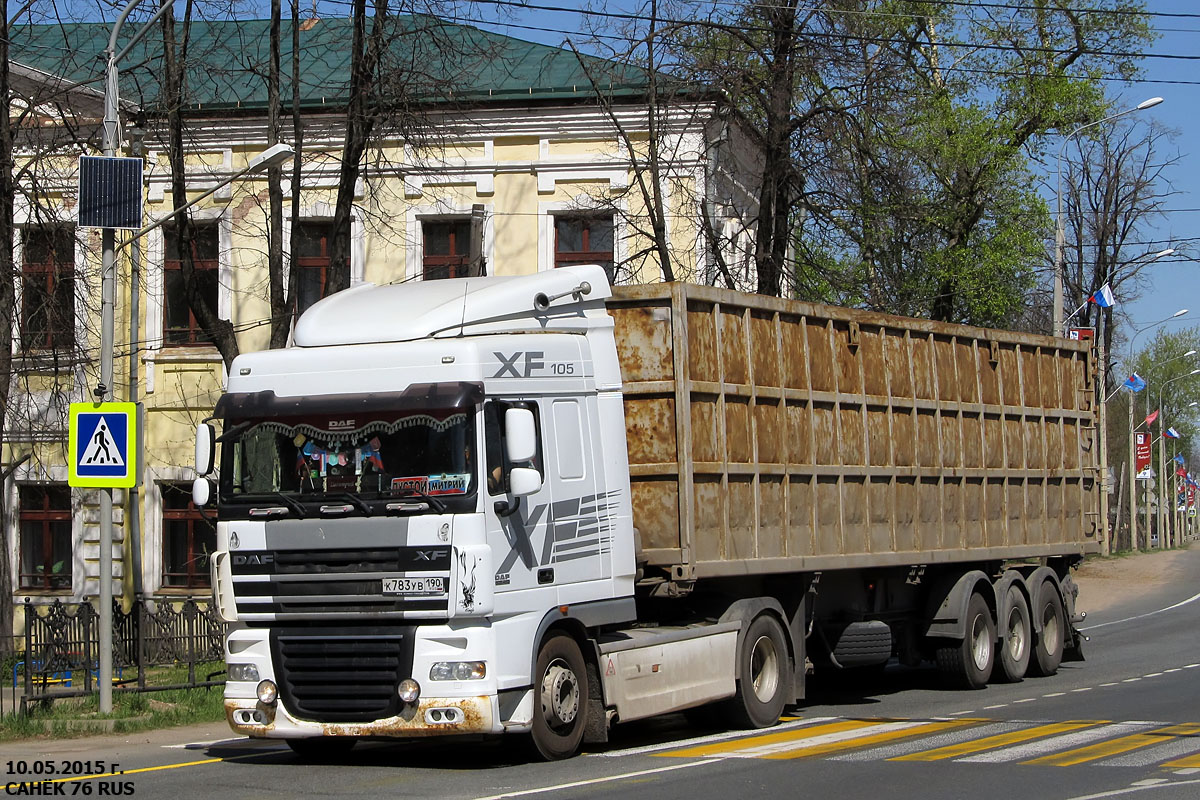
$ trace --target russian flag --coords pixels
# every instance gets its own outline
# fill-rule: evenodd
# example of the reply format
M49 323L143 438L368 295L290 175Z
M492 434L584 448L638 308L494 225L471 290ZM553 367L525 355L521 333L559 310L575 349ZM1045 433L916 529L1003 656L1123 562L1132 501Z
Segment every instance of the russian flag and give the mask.
M1094 302L1098 307L1106 308L1114 306L1115 302L1114 296L1109 284L1107 283L1096 292L1088 298L1089 302Z
M1172 427L1168 427L1163 435L1168 438L1175 439L1180 438L1180 434Z

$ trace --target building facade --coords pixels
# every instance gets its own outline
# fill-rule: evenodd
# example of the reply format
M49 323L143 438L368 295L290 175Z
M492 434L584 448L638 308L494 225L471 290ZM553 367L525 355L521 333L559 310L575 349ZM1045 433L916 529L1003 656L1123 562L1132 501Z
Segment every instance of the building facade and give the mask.
M601 263L615 282L649 282L665 277L650 210L658 190L670 274L679 280L716 281L718 252L723 272L746 269L753 222L751 165L744 146L735 146L715 95L691 89L656 103L652 127L645 81L596 83L600 62L590 64L569 52L455 27L458 38L484 37L487 66L409 111L404 124L378 124L354 187L350 231L350 285L453 278L469 274L518 275L579 263ZM76 81L96 63L79 55L80 66L39 63L40 90L59 99L22 141L17 160L31 179L17 199L15 253L19 277L13 338L14 370L4 429L4 532L13 596L41 603L98 595L99 513L95 493L67 487L66 413L69 402L89 399L99 372L99 232L77 226L77 155L94 150L99 128L96 98L64 95L61 80ZM179 246L173 225L164 223L141 236L118 235L115 399L143 404L142 480L136 490L115 493L114 505L114 596L168 598L207 594L214 527L190 502L194 426L210 414L222 389L225 365L184 296ZM240 70L218 74L224 51L216 46L188 72L198 89L184 115L184 166L189 198L216 189L190 212L197 227L193 251L200 293L234 329L241 352L269 347L270 315L267 239L269 201L265 174L238 175L271 141L264 92ZM325 295L346 125L345 64L325 57L348 41L348 21L314 22L302 36L303 97L296 120L302 133L299 186L284 176L283 284L296 271L295 313ZM144 69L122 73L126 153L144 157L144 223L167 221L173 209L167 130L150 87L154 61L144 57ZM261 41L263 21L215 23L201 32L208 43ZM14 60L44 51L58 32L31 29L15 34ZM75 47L103 48L108 26L77 26ZM66 126L74 132L47 148L36 133ZM297 126L289 119L282 138L295 144Z

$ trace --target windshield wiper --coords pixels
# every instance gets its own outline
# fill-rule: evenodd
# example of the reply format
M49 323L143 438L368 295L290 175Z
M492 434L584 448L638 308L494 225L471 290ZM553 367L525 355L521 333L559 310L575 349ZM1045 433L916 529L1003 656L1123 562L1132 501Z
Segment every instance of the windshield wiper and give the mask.
M437 498L410 487L407 487L400 490L404 496L409 496L416 497L427 502L433 509L439 513L445 513L447 508L444 502ZM387 507L392 510L391 504ZM398 510L408 510L406 509L395 509Z
M304 506L289 496L281 492L265 493L263 496L278 500L298 518L303 518L306 516ZM250 509L250 516L268 516L272 514L275 509L265 508L254 508Z
M343 499L347 501L356 508L361 511L366 516L371 516L372 512L370 506L360 498L350 493L336 493L326 494L324 498L333 499Z

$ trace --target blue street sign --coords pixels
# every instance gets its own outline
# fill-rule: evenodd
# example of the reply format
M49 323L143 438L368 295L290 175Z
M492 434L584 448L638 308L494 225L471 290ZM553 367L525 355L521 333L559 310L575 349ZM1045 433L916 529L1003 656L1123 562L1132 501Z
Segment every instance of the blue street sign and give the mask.
M92 488L128 488L135 485L137 476L136 463L136 403L71 403L69 418L69 458L68 484L73 487Z

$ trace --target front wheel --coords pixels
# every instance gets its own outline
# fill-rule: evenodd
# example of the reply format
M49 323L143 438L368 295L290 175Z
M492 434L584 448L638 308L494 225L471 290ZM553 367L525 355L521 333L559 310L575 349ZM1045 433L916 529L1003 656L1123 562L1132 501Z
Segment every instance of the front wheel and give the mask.
M564 633L555 633L543 643L537 659L535 690L538 694L539 704L534 713L532 736L533 743L540 756L547 761L568 758L577 752L584 733L588 692L586 668L580 649L574 639Z
M788 669L790 662L784 631L777 619L767 613L756 618L747 629L739 644L737 693L726 701L723 708L727 720L736 727L757 729L777 724L787 699Z
M1065 614L1057 586L1048 579L1042 586L1035 611L1041 624L1041 630L1034 649L1029 671L1039 676L1050 676L1057 672L1063 656L1064 637L1066 630Z
M962 641L938 648L936 652L936 662L943 679L962 688L977 689L985 687L991 675L994 662L995 624L986 601L979 593L973 593L968 603L965 635Z

